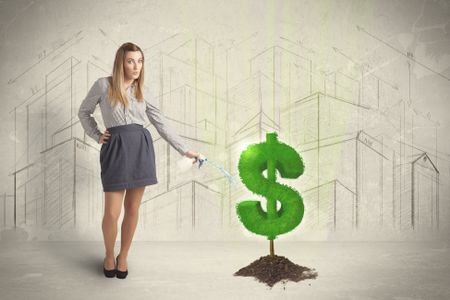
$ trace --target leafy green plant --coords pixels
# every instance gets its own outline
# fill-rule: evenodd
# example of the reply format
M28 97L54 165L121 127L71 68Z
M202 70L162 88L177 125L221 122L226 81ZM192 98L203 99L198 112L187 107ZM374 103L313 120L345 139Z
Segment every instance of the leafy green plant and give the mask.
M261 202L257 200L246 200L242 201L236 205L237 213L240 220L247 229L256 234L266 236L270 242L270 255L274 256L273 241L277 236L291 231L300 224L304 214L304 206L302 197L296 190L284 184L276 182L276 170L278 170L281 177L294 179L303 174L304 170L303 160L296 150L288 145L278 141L276 132L266 134L266 142L250 145L241 153L238 165L239 175L243 183L250 191L267 199L267 207L266 212L262 209ZM281 208L277 212L277 201L281 202ZM264 177L263 171L267 169L267 178Z

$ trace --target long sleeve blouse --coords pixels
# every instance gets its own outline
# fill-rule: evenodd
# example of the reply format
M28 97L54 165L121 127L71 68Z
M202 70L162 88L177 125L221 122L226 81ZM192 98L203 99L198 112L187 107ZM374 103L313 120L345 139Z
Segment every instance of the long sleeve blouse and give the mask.
M168 123L166 119L155 104L155 100L150 93L148 88L144 86L143 90L144 102L139 102L134 96L134 87L132 84L127 90L127 94L129 101L129 107L125 108L123 104L119 102L115 107L111 106L108 95L108 90L110 83L108 77L102 77L97 79L82 102L78 112L78 116L81 124L86 134L98 143L101 135L96 119L91 115L95 110L97 103L100 107L103 121L106 128L134 123L144 125L147 117L163 139L165 140L183 156L189 150L187 146L180 137Z

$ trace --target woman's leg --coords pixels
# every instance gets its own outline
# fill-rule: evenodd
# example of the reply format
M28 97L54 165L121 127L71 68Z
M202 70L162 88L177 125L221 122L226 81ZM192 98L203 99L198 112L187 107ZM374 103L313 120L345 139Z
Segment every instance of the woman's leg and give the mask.
M102 227L104 239L105 249L106 256L104 264L105 268L109 270L114 269L115 258L114 255L114 247L116 239L117 233L117 224L121 211L123 198L125 190L118 190L120 191L105 192L105 208L104 215L102 223Z
M118 261L118 270L123 271L127 269L126 265L126 261L133 237L138 221L139 209L144 191L145 190L145 186L136 188L126 190L124 204L125 212L121 229L121 248Z

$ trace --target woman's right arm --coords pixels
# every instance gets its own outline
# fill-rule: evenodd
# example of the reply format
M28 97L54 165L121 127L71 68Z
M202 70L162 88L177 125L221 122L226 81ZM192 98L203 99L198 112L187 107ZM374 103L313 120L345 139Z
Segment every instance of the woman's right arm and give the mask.
M100 143L100 138L102 134L98 128L97 122L95 120L91 115L94 111L101 97L102 93L102 89L100 85L100 79L98 79L93 85L89 91L86 97L82 102L79 109L78 113L78 117L83 128L86 134L96 141L98 143Z

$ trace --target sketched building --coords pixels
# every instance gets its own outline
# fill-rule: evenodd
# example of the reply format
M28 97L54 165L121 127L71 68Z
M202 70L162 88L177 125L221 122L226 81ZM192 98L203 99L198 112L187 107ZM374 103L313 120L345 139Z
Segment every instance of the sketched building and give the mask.
M363 126L364 116L371 114L368 109L357 104L319 92L297 101L283 111L284 125L293 119L289 138L291 142L303 157L305 164L305 173L297 183L298 190L304 195L305 207L304 227L311 230L333 230L355 228L362 229L379 228L383 226L391 226L393 221L392 204L393 157L392 150L379 140L358 129Z
M213 155L221 150L219 146L223 132L217 124L224 112L219 108L223 100L218 97L214 89L215 85L215 74L209 58L200 53L211 53L211 46L203 40L188 38L177 42L171 41L166 47L170 48L172 42L177 50L157 53L149 63L152 69L160 71L152 73L152 77L150 81L152 96L172 128L185 140L192 150ZM181 159L180 154L161 138L157 131L151 124L146 128L151 132L155 149L158 184L148 188L143 198L141 211L143 220L142 229L147 229L152 238L156 237L162 239L170 237L182 238L185 234L210 228L220 228L223 222L223 197L220 185L207 180L204 173L193 170L181 174L177 169L177 163Z
M16 166L14 175L15 202L14 217L16 226L23 226L44 227L48 229L59 229L75 227L82 228L97 222L102 211L101 188L99 177L98 148L86 140L80 130L81 126L77 127L75 91L79 88L77 76L80 72L80 62L72 56L46 75L44 87L15 109L16 139L21 142L16 145Z
M354 230L355 224L356 194L337 179L332 181L324 183L317 187L302 191L300 191L305 203L305 213L302 225L304 229L313 231L318 229L339 230Z
M233 116L232 121L227 125L228 133L226 137L225 145L228 157L228 163L227 168L237 180L236 186L228 188L227 196L228 200L228 223L231 228L241 228L241 224L236 214L236 204L245 199L256 199L261 201L261 205L265 206L265 199L254 194L245 187L240 180L237 168L241 152L245 150L249 144L265 142L267 132L277 132L279 140L288 143L288 137L286 129L280 127L281 110L293 99L301 97L318 89L320 85L317 74L313 73L312 63L310 59L280 45L275 45L265 49L253 56L244 58L249 62L249 76L242 79L227 90L228 102L227 115ZM243 57L236 57L235 59L244 61ZM279 177L276 181L283 181Z
M239 178L239 173L237 168L241 152L245 150L250 144L256 143L265 142L266 138L266 132L280 132L278 124L265 112L270 111L271 103L265 96L270 81L264 74L258 72L229 89L230 101L236 104L230 105L229 114L234 116L235 122L229 125L229 129L227 137L227 143L225 146L228 158L228 164L226 167L232 176L237 180L233 186L227 185L227 190L228 206L226 209L227 223L231 229L241 228L242 226L236 214L236 204L245 199L260 199L263 206L265 199L258 197L246 188Z
M220 187L211 182L206 183L204 176L200 171L191 171L181 174L177 171L177 162L180 158L180 154L176 151L154 131L152 135L155 149L158 184L147 188L142 200L141 212L143 221L141 225L143 230L149 229L149 233L152 238L164 239L173 238L181 238L194 231L202 232L206 229L221 228L223 221L223 194ZM205 146L205 141L198 140L189 142L198 151L202 152Z
M222 227L222 211L223 201L220 191L215 190L202 183L195 181L191 181L178 186L175 186L161 194L149 198L145 195L142 201L142 207L140 212L142 216L142 227L149 230L150 237L162 240L167 239L189 237L194 231L200 233L205 237L209 233Z
M398 217L396 225L403 230L423 230L427 231L439 229L439 172L435 165L426 152L417 155L403 168L398 164L394 167L399 170L395 179L395 183L397 187L397 195L395 205L395 212ZM400 177L406 178L405 179L400 189Z

